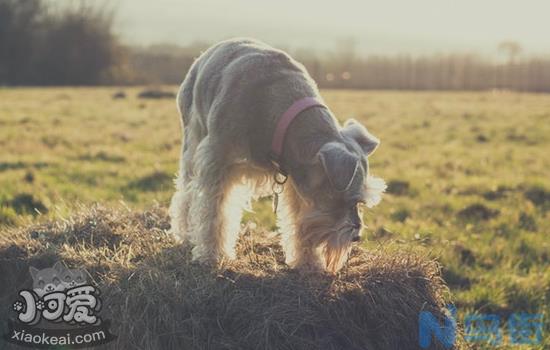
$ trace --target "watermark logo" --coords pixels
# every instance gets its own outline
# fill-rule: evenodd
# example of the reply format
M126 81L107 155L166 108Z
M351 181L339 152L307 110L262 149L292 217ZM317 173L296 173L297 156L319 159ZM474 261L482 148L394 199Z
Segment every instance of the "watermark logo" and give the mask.
M419 344L421 348L426 348L430 347L432 341L439 341L446 349L450 349L455 343L456 337L456 309L452 304L446 307L448 312L441 321L429 311L422 311L419 315ZM467 314L464 318L464 340L467 342L482 342L486 344L497 346L501 345L503 341L503 327L501 327L501 320L499 316L495 314ZM507 319L509 344L514 345L531 345L540 344L542 340L543 324L543 314L518 313L514 313Z
M87 272L82 269L69 269L62 262L57 262L53 267L41 269L30 267L30 272L33 282L32 289L19 290L18 299L12 303L12 311L17 315L15 319L8 320L8 332L3 336L6 341L23 346L38 348L47 348L60 345L72 349L94 346L107 343L116 337L109 332L109 322L101 319L98 314L102 306L99 289L87 282Z
M427 348L431 345L432 335L441 342L446 349L451 348L455 342L456 336L456 308L453 306L448 307L449 315L445 316L443 325L440 325L438 320L431 312L425 311L420 312L419 319L419 345L423 348Z

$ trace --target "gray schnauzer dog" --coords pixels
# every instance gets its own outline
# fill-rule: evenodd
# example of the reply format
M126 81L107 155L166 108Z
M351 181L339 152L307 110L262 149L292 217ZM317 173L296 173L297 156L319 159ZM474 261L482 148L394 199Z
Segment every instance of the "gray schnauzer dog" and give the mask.
M193 244L192 259L205 263L214 263L224 258L235 258L235 246L239 231L242 211L253 196L281 195L280 205L275 205L287 264L293 267L310 270L338 271L346 261L353 242L359 240L362 227L360 204L371 207L379 203L386 186L383 180L370 176L367 157L379 146L379 140L356 121L348 120L342 128L329 109L323 104L316 85L303 66L284 52L257 41L248 39L231 39L217 44L206 51L195 61L180 88L177 99L184 134L179 173L176 182L176 191L170 204L171 233ZM280 142L279 154L274 154L273 145Z

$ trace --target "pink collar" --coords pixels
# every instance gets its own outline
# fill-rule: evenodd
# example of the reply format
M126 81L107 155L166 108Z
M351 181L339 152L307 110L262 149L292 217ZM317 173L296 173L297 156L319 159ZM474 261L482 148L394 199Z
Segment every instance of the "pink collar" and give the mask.
M281 159L283 148L283 144L287 130L293 120L302 112L309 108L317 106L327 108L320 100L314 97L305 97L294 102L285 112L278 121L273 135L271 148L269 157L272 162L283 175L287 175L281 164Z

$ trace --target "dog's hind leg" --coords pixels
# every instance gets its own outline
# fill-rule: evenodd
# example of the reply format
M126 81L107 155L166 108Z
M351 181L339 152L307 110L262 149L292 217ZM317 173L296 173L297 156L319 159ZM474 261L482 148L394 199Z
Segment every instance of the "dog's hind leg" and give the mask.
M190 179L186 179L185 175L181 172L180 173L175 181L176 191L172 197L169 209L169 214L171 221L170 233L178 240L185 240L189 238L189 213L190 205L193 195L193 185Z
M236 197L231 193L234 188L234 177L231 173L231 167L227 165L223 147L212 142L208 135L198 146L193 158L195 173L193 193L193 198L190 204L189 216L190 230L192 229L191 240L194 245L192 253L194 260L207 263L214 263L223 257L230 258L234 256L234 246L239 229L240 215L236 215L235 211L241 206L230 208Z
M206 134L205 128L201 123L200 116L196 113L196 109L193 105L193 92L197 76L198 64L193 64L189 71L180 88L176 99L177 107L181 117L181 124L184 135L181 151L179 171L175 181L176 191L172 198L169 209L169 213L171 220L171 227L170 231L177 240L190 239L189 214L190 206L193 196L193 175L194 171L193 156L198 145L201 140Z
M193 199L194 185L194 172L193 155L200 141L201 133L201 127L195 119L189 121L184 130L184 137L181 154L179 171L175 181L176 191L172 198L169 209L169 213L171 220L171 227L170 231L177 240L185 240L190 238L191 230L189 226L189 215L190 205Z

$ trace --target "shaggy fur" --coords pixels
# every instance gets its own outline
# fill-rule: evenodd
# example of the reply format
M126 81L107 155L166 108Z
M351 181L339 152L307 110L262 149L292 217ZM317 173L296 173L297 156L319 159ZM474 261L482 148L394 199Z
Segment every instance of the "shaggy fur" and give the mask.
M320 97L317 87L302 65L283 52L256 41L247 39L234 39L216 44L199 57L192 66L181 87L177 98L184 134L179 175L176 181L176 190L170 206L171 230L176 236L190 241L194 246L192 253L195 260L210 263L225 258L235 258L234 250L240 227L241 211L252 195L263 196L271 194L271 181L276 170L268 159L272 136L278 119L293 102L304 97ZM357 204L364 203L369 207L378 204L385 187L383 180L370 177L367 158L378 146L379 141L357 122L350 120L341 128L329 109L314 107L303 112L292 122L285 139L282 160L290 175L281 198L278 216L287 263L296 267L337 271L346 261L353 241L359 240L362 224Z

